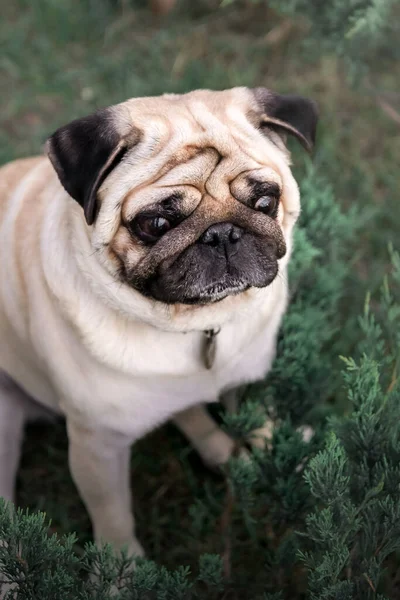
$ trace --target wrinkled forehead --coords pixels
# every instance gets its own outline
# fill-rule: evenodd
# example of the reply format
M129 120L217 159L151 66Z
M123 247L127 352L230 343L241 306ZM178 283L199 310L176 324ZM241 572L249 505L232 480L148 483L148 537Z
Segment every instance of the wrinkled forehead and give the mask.
M219 194L224 183L228 186L230 182L242 173L250 173L255 176L260 170L259 177L280 183L279 170L276 160L277 148L262 135L255 127L255 111L253 97L245 87L221 92L198 91L183 95L167 95L156 98L135 99L124 103L122 114L139 128L142 133L141 141L133 151L130 159L145 168L146 183L150 183L156 177L160 185L192 185L200 187L208 181L208 193L213 194L213 187L218 186Z
M135 98L122 103L119 107L123 107L130 116L133 123L143 131L158 123L160 129L167 128L171 123L182 128L187 135L189 129L203 134L207 139L207 134L216 127L220 129L222 124L228 122L245 124L248 118L256 109L256 103L253 96L247 88L235 88L230 90L220 91L198 90L184 94L166 94L157 97Z

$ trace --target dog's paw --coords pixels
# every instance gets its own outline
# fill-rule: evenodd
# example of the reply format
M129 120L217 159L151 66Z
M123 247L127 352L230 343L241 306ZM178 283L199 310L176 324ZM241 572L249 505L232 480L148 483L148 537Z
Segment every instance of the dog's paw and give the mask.
M119 539L109 539L105 542L104 538L96 538L96 544L99 548L106 543L110 544L113 548L115 552L124 551L128 557L136 558L135 557L145 557L145 552L142 546L138 540L135 536L130 536L128 540L125 539L123 542Z
M247 441L251 446L262 450L267 449L271 449L271 443L274 429L278 424L271 419L268 419L261 428L253 430L249 435ZM309 443L314 434L314 430L310 426L302 425L297 430L302 436L304 442Z
M251 451L243 446L238 448L233 440L222 431L218 433L223 435L214 436L212 444L203 450L201 454L201 457L205 465L210 469L217 472L221 472L221 470L228 462L231 457L239 458L250 462L252 459Z
M275 426L272 419L267 419L262 427L254 430L250 433L247 439L250 446L263 450L267 448L270 449L273 432Z
M314 434L315 433L313 428L307 425L302 425L296 430L301 433L304 442L309 443L311 440Z
M140 558L146 556L143 548L139 541L134 537L128 544L124 544L123 548L129 558L131 558L131 561L128 567L127 575L135 573L136 563L135 558ZM93 566L93 571L89 574L89 578L92 584L97 584L102 578L99 566L98 564ZM111 587L109 591L110 597L118 596L119 598L120 588L111 582ZM114 550L117 554L122 550L117 546L113 545ZM100 547L103 543L96 542ZM2 600L2 597L0 593L0 600Z
M235 445L234 441L226 433L220 429L217 429L207 436L200 442L202 443L197 442L197 448L202 460L207 467L214 470L226 464L233 453Z
M138 558L143 557L145 556L145 552L142 546L139 541L135 537L130 543L128 547L128 555L132 557L133 558Z

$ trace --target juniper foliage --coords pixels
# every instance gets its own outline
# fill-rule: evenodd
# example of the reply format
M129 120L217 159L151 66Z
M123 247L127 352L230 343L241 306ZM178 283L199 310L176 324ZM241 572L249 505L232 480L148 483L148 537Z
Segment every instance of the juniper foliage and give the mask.
M0 498L0 537L2 541L0 548L0 590L4 595L4 600L112 600L183 600L215 597L222 588L222 569L220 556L204 555L200 556L197 576L189 578L190 568L181 566L172 572L148 560L139 560L132 571L132 560L123 552L116 555L110 545L99 549L94 544L86 544L83 555L78 558L72 549L76 538L72 535L63 537L49 536L45 524L45 515L41 513L33 514L21 510L11 511L9 506Z
M400 33L400 26L398 18L398 8L396 0L332 0L328 2L321 2L317 0L287 0L283 2L279 0L252 0L259 4L265 3L278 14L286 16L296 21L300 18L309 24L311 34L306 37L304 41L305 47L312 53L323 51L330 52L337 55L344 63L350 81L359 83L363 76L369 74L371 64L375 61L378 55L382 61L400 57L400 52L396 41ZM224 0L222 5L227 6L232 4L237 0ZM393 40L391 45L388 40Z
M283 3L275 0L269 3L280 12L284 12L292 17L300 15L307 18L312 24L312 35L308 37L307 43L314 52L317 45L328 51L336 53L344 61L351 79L359 80L361 76L367 73L371 62L379 55L383 60L388 51L388 38L395 40L400 30L394 14L395 0L353 0L349 1L335 0L328 2L324 2L301 0L292 0ZM391 58L396 49L390 49Z
M352 413L347 419L331 419L332 430L326 448L311 459L305 477L319 508L307 516L306 536L313 544L313 550L300 556L310 569L309 590L311 600L322 599L328 600L361 598L368 600L377 599L385 562L388 556L400 551L400 428L400 387L397 380L400 361L400 255L391 248L392 270L390 280L387 276L383 283L378 313L372 312L369 297L366 302L364 314L360 320L360 326L363 336L356 358L343 358L346 366L344 378Z

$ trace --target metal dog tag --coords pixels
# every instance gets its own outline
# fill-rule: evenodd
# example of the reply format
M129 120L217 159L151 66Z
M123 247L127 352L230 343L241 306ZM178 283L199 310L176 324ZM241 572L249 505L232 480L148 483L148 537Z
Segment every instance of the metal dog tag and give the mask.
M216 354L216 337L220 331L220 329L214 329L210 330L207 330L204 332L205 336L203 351L203 357L205 366L208 370L211 369L214 363Z

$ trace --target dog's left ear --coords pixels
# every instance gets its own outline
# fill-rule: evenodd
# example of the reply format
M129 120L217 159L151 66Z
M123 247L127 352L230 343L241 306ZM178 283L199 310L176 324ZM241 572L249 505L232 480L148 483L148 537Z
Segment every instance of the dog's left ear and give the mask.
M265 88L256 88L252 90L259 107L262 113L260 126L270 128L280 133L288 133L294 135L300 142L307 151L311 152L315 144L316 130L318 118L318 111L317 104L313 101L302 96L290 95L281 95L273 92Z
M70 196L74 199L83 207L86 220L89 225L93 224L96 216L97 208L97 193L103 181L122 159L127 150L139 140L139 133L136 128L128 124L124 133L118 130L116 123L116 110L111 107L96 112L92 115L78 119L59 129L47 140L46 150L61 183Z

